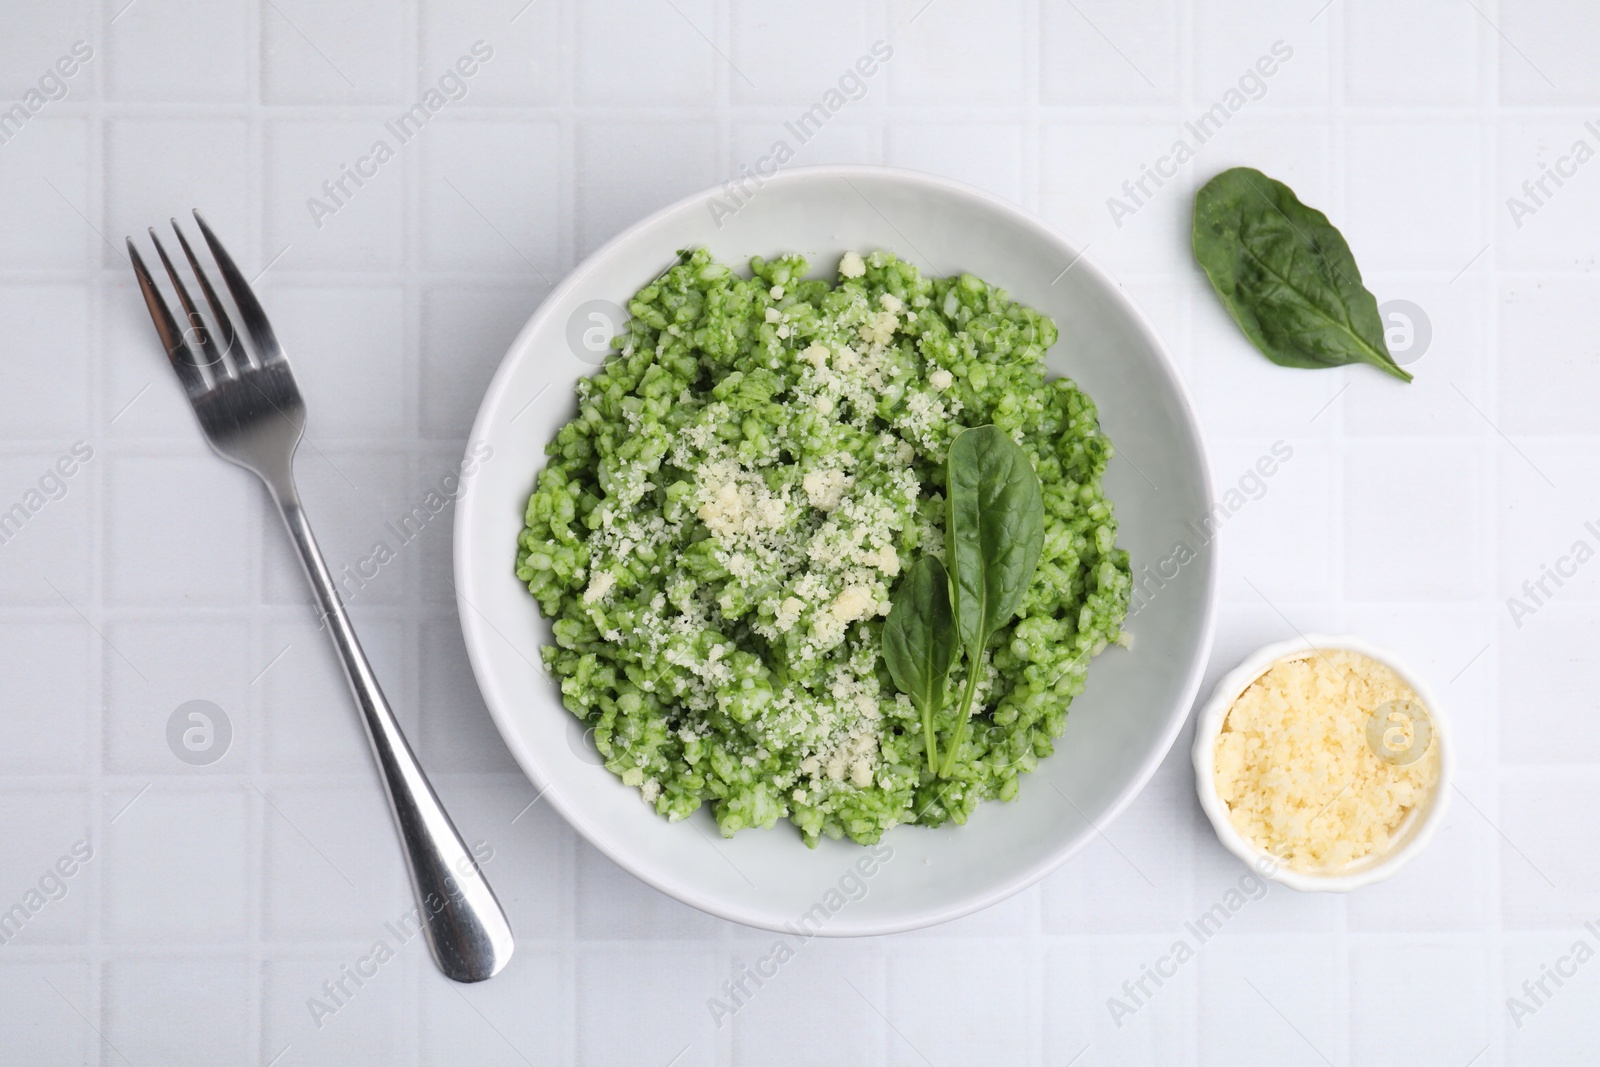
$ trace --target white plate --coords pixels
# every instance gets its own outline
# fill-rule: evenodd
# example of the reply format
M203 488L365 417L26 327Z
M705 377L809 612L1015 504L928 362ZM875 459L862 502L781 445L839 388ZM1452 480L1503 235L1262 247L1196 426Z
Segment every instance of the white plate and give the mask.
M867 166L792 169L769 180L732 215L713 209L727 195L718 189L679 202L635 225L589 258L549 296L520 333L487 391L468 446L493 449L457 498L455 571L465 642L486 702L512 753L548 802L601 851L643 880L686 903L730 920L775 930L794 924L828 935L881 934L943 922L991 905L1035 882L1088 842L1139 793L1169 750L1196 693L1211 643L1216 580L1214 552L1196 533L1211 501L1203 443L1180 377L1159 338L1120 287L1044 224L1004 201L970 188L911 172ZM933 275L972 271L1055 319L1062 337L1047 356L1052 370L1076 379L1098 403L1102 424L1118 449L1105 478L1137 576L1165 564L1165 577L1145 577L1149 601L1128 625L1134 649L1112 648L1094 662L1055 755L1026 777L1014 803L986 802L965 826L895 828L875 851L829 839L808 850L788 823L723 840L705 811L682 823L667 823L600 765L537 663L550 628L512 570L523 510L553 432L574 413L573 383L596 368L581 335L673 261L676 250L701 245L735 266L756 255L802 252L818 274L831 275L843 251L886 248Z

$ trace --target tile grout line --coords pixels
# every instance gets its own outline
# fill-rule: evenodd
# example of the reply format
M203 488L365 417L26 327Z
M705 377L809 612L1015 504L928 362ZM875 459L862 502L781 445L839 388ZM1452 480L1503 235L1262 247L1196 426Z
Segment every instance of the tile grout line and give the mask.
M714 79L713 182L732 180L737 165L734 154L732 125L730 115L734 91L729 61L713 63ZM721 55L733 56L733 26L726 0L712 0L711 8L713 21L712 36Z
M557 173L558 201L562 216L557 229L557 268L566 273L576 264L579 234L576 183L577 125L572 116L576 98L577 71L575 62L576 50L575 44L577 19L574 5L563 2L556 7L557 35L563 46L557 50L556 92L562 106L557 117L559 143L566 148L563 162Z
M1501 255L1495 243L1494 185L1498 181L1499 151L1499 126L1497 110L1501 92L1500 65L1501 43L1485 33L1481 18L1473 23L1482 52L1483 92L1494 94L1481 104L1480 121L1486 125L1479 158L1487 160L1481 186L1487 191L1483 212L1488 226L1484 235L1490 242L1488 262L1490 298L1487 303L1489 349L1484 386L1488 404L1498 424L1500 393L1499 383L1501 314L1499 274ZM1492 991L1504 986L1504 924L1503 845L1485 835L1491 846L1483 861L1491 865L1485 873L1494 914L1490 917L1491 942L1488 946L1488 976L1491 1060L1503 1063L1507 1060L1505 1018ZM1499 821L1502 791L1498 704L1500 650L1495 640L1498 630L1493 576L1486 591L1489 640L1491 644L1484 666L1491 712L1486 747L1492 755L1484 769L1490 783L1490 796L1484 801ZM1484 524L1489 575L1497 574L1499 531L1499 464L1492 477L1484 477L1484 500L1490 521ZM1499 24L1499 0L1485 0L1495 12L1495 25Z
M1196 58L1199 48L1200 21L1194 4L1182 5L1182 46L1178 60L1179 89L1177 94L1179 113L1177 120L1181 125L1185 116L1195 114L1199 95ZM1175 310L1176 321L1183 323L1184 336L1177 339L1184 353L1177 358L1178 372L1186 387L1193 392L1191 381L1195 326L1191 312L1193 301L1188 298L1188 287L1181 285L1174 287L1182 295ZM1186 1038L1184 1063L1191 1065L1198 1064L1201 1035L1199 1018L1202 993L1199 981L1194 981L1193 988L1182 991L1189 997L1189 1008L1183 1029ZM1188 897L1193 898L1198 880L1196 851L1191 847L1188 851L1185 879ZM1181 746L1192 733L1187 727L1174 742L1174 748ZM1219 568L1222 561L1220 555L1213 553ZM1195 700L1202 699L1197 691Z
M91 873L90 894L91 905L86 940L88 966L86 1015L97 1020L103 1032L111 1025L105 994L104 928L107 921L109 841L102 782L111 722L107 673L111 668L103 640L91 643L93 737L89 752L87 808L99 862ZM88 610L98 628L105 629L106 554L108 510L105 500L109 491L103 472L107 456L90 472L91 550L90 582L92 592ZM88 326L91 351L89 382L95 393L90 408L96 437L102 438L108 349L105 318L110 304L106 290L109 276L91 271L89 283L91 320ZM103 228L110 185L107 174L107 124L103 104L110 87L98 68L87 130L87 202L91 210L98 204ZM110 63L110 23L103 3L96 6L98 33ZM89 1063L105 1063L104 1040L85 1039L95 1049ZM90 264L103 264L103 252L84 235Z
M512 120L552 121L564 113L602 121L678 118L694 121L715 117L717 105L692 103L632 104L574 100L569 102L471 103L457 120L490 122ZM106 101L103 109L70 99L52 103L52 112L64 119L89 116L100 110L118 120L170 120L189 116L205 121L249 118L257 114L255 103L240 101L219 103L148 100ZM1025 117L1028 103L927 102L908 101L886 105L910 122L981 123ZM1040 110L1074 123L1111 126L1170 118L1173 104L1147 101L1123 104L1108 102L1059 103L1040 100ZM1364 119L1395 121L1481 120L1481 103L1378 103L1346 102L1346 112ZM259 104L260 112L269 118L296 119L326 109L353 120L379 120L392 117L395 100L373 102L349 102L335 105L311 102ZM1252 103L1251 112L1276 123L1327 117L1325 103ZM1498 112L1526 118L1557 117L1578 122L1592 115L1582 104L1510 104L1497 105ZM746 118L771 122L793 117L783 103L732 102L728 109ZM554 0L537 0L541 7ZM859 118L855 124L870 125Z
M402 271L385 269L382 265L369 268L301 266L274 266L273 279L294 279L294 289L316 284L336 291L402 285L406 277ZM44 267L34 270L0 266L0 283L48 285L91 284L99 280L117 283L126 277L127 265L113 262L84 268ZM419 279L434 283L462 285L471 284L489 290L525 292L527 283L507 279L503 271L459 266L422 266L415 272ZM1551 278L1567 281L1591 280L1594 271L1577 265L1569 267L1534 268L1502 267L1500 275L1534 281ZM1150 265L1135 265L1136 269L1119 270L1116 277L1123 282L1163 283L1190 277L1184 269L1165 270ZM1448 282L1461 272L1455 269L1425 266L1384 269L1383 278ZM1041 125L1050 121L1041 115Z
M266 801L257 788L251 788L244 798L251 872L246 884L246 898L251 907L248 935L250 944L248 957L249 1041L261 1063L269 1061L279 1050L267 1048L268 1034L266 984L267 969L265 872L267 868ZM259 258L267 243L266 164L267 125L262 121L261 101L266 97L266 78L264 21L268 14L261 3L251 5L253 17L248 18L247 83L249 87L248 146L251 161L250 180L256 208L252 236ZM248 766L248 783L255 787L265 767L266 730L269 719L265 688L250 684L246 698L252 709L259 709L249 737L253 748ZM267 601L266 546L267 522L273 520L261 500L266 494L259 490L254 499L262 521L255 522L256 535L252 540L254 593L258 605ZM251 648L263 649L270 623L258 610L248 612Z
M1023 48L1023 74L1026 97L1022 149L1022 157L1019 162L1019 191L1024 209L1035 215L1040 213L1042 198L1043 144L1041 104L1042 96L1042 42L1036 41L1033 47ZM1024 24L1038 26L1041 21L1039 0L1024 0L1025 11Z
M402 340L403 394L414 442L422 441L424 303L426 299L421 268L423 235L420 221L424 168L432 143L423 145L407 160L402 187L402 225L405 231L403 249L405 267L404 312L409 328ZM398 678L402 687L397 699L391 698L413 747L423 751L422 722L422 629L415 610L409 610L402 624L402 645L410 651L409 662ZM418 1060L427 1029L423 1022L422 969L433 966L425 945L421 954L408 954L402 961L402 990L393 1008L410 1007L403 1024L410 1037L403 1059L413 1064ZM408 609L423 603L421 560L416 553L408 553L402 578ZM425 35L423 5L412 2L412 33L406 44L420 83ZM405 482L410 493L417 492L425 463L420 449L414 448L407 460ZM402 899L410 903L410 886L402 890Z
M431 153L431 143L423 143L403 158L399 191L402 263L402 312L408 327L403 333L399 355L404 384L402 398L413 444L404 459L402 481L409 496L416 492L423 463L414 442L421 441L424 299L420 270L422 237L418 207L425 195L423 187L425 163ZM414 610L408 610L400 623L401 645L406 657L396 676L399 692L392 685L386 693L413 748L423 751L421 732L421 636ZM423 1034L421 988L412 959L401 959L400 990L388 1007L390 1012L405 1011L405 1019L391 1019L391 1028L408 1036L401 1060L414 1063ZM407 82L407 94L419 93L427 76L422 69L423 13L420 4L407 3L410 31L403 46L407 54L407 69L416 73ZM421 602L419 564L414 553L407 553L402 563L400 601L410 609ZM404 898L409 902L410 890L407 885Z

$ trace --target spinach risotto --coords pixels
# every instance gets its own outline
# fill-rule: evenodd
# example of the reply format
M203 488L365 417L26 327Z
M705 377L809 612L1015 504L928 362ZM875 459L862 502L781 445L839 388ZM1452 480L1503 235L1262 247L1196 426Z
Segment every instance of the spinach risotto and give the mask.
M589 725L606 765L660 814L677 821L707 803L724 835L788 818L813 846L823 834L871 844L895 824L962 822L985 798L1013 799L1023 774L1051 753L1092 656L1120 637L1132 582L1101 478L1112 452L1091 399L1066 378L1047 379L1042 357L1058 335L1053 322L972 275L930 279L885 251L841 258L837 283L807 279L804 258L751 259L749 280L697 249L640 291L627 306L631 318L602 369L577 384L577 415L557 432L526 509L515 569L552 622L555 642L542 653L569 709ZM882 650L882 629L902 572L921 556L945 557L945 459L959 431L992 424L1022 448L1042 488L1044 546L1019 608L991 637L979 662L958 664L948 682L956 694L978 670L971 723L958 732L954 697L932 716L941 745L958 738L943 777L925 759L923 719L891 681Z

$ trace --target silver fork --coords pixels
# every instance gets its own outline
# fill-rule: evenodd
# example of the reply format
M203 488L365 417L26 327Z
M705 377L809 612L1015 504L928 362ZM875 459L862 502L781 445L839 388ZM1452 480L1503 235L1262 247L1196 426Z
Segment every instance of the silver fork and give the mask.
M265 483L289 531L358 705L400 837L427 942L441 971L460 982L482 981L501 971L515 947L506 916L415 758L367 660L307 520L293 479L293 455L303 432L306 411L286 358L251 287L198 211L194 217L248 333L253 353L247 349L175 218L171 223L212 314L212 326L204 320L152 227L148 233L175 290L188 326L181 330L130 238L127 249L155 328L212 449L226 459L255 473Z

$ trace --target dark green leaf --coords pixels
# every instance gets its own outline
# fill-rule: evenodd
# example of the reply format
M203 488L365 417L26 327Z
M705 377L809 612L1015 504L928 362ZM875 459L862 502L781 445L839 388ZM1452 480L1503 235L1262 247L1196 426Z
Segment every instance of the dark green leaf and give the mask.
M883 658L896 687L909 697L914 707L921 713L931 768L936 765L932 717L943 706L948 675L959 648L951 611L946 570L936 557L924 556L918 559L900 580L882 635Z
M1232 168L1211 179L1196 195L1192 240L1194 254L1229 313L1253 344L1273 362L1287 367L1320 368L1365 361L1406 382L1413 378L1389 356L1376 300L1362 283L1360 272L1344 238L1323 213L1303 204L1287 186L1251 168Z
M950 569L954 616L962 644L976 669L977 660L991 635L1015 615L1031 583L1043 546L1044 511L1040 483L1025 452L1002 430L992 425L963 430L953 441L947 462L947 563Z

